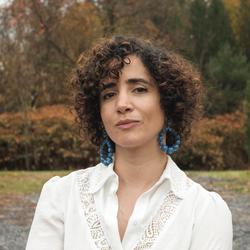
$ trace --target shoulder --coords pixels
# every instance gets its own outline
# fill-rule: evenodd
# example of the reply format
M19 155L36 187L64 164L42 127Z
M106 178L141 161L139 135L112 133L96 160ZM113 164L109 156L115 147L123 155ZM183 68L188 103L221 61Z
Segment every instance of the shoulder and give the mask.
M232 215L230 210L227 204L223 198L217 193L212 191L208 191L199 184L197 182L195 185L195 192L194 213L193 234L192 239L191 250L205 249L232 249L233 228L232 223Z
M221 195L216 192L212 191L209 191L206 189L201 185L197 183L196 184L196 193L197 191L196 204L197 215L198 217L200 216L206 211L207 214L215 212L219 214L220 213L226 214L227 216L231 215L231 212L226 202L222 197Z
M219 232L231 230L232 226L232 215L228 205L225 200L221 196L221 195L216 192L207 190L199 184L197 182L195 185L196 191L196 195L194 211L195 217L195 225L205 226L207 229L216 230L221 231Z
M78 177L81 176L81 177L86 176L91 176L95 174L98 170L99 166L97 165L95 166L89 167L85 169L76 170L71 172L67 175L61 177L59 176L54 176L52 177L44 183L43 188L44 189L59 189L63 191L67 190L76 182Z
M42 192L44 192L56 195L60 195L60 194L64 196L68 194L71 190L77 183L77 180L80 178L95 176L98 171L100 167L98 163L96 166L89 167L85 169L82 169L73 171L67 175L62 177L58 176L54 176L45 182L42 189Z

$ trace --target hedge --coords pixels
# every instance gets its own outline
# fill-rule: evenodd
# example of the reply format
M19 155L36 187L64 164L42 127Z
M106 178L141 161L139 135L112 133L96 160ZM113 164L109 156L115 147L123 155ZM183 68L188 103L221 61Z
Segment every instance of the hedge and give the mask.
M0 115L0 170L48 170L71 169L85 168L96 164L99 160L99 149L92 146L86 139L80 138L78 128L74 121L74 115L69 108L61 105L54 105L40 108L26 113L4 113ZM195 169L213 170L236 169L240 169L247 168L248 159L244 146L244 134L245 118L243 114L239 112L216 117L212 119L205 118L198 123L194 128L191 140L187 141L178 152L173 157L181 168L188 170Z
M237 111L238 112L223 115L219 115L214 118L203 118L193 129L191 140L185 144L176 157L176 161L183 166L184 169L192 170L215 170L238 169L245 169L249 167L248 162L248 155L244 146L245 134L245 124L246 118L242 113Z

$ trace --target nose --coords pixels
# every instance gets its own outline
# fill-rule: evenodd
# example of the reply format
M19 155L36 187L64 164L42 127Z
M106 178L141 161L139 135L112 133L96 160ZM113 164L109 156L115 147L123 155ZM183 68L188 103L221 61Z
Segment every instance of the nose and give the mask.
M117 102L116 107L117 105L117 111L118 113L122 113L122 114L133 110L133 108L129 95L124 91L122 92L120 92L117 97Z

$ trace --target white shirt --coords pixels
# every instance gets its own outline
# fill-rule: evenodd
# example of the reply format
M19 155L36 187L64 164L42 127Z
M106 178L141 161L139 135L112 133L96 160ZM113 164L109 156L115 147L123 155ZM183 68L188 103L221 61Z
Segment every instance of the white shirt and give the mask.
M220 195L214 192L209 192L199 184L193 181L176 165L169 155L168 162L160 179L147 191L142 194L137 200L132 214L129 220L122 242L120 240L117 221L118 201L116 194L118 187L118 177L113 170L113 162L107 168L101 163L93 167L82 170L75 171L66 176L61 178L57 176L52 178L44 184L37 206L27 243L26 250L93 250L97 249L108 250L135 250L140 249L165 250L232 250L232 215L227 205Z

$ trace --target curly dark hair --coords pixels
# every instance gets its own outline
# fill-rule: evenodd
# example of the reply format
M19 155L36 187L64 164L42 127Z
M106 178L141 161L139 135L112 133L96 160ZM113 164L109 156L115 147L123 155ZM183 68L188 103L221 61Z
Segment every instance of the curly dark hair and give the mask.
M191 132L191 128L194 121L201 117L202 111L203 87L199 72L187 61L179 55L173 52L157 48L147 41L132 37L117 36L107 39L107 38L100 42L89 51L81 55L78 61L78 65L72 74L71 83L74 89L74 106L76 113L76 120L80 127L80 131L86 135L94 145L99 146L101 142L104 128L101 118L100 111L100 93L102 80L108 77L118 79L122 69L126 63L130 63L125 59L130 55L135 55L139 57L152 76L159 89L161 105L167 119L171 118L172 122L172 126L181 137L182 142L187 139Z

